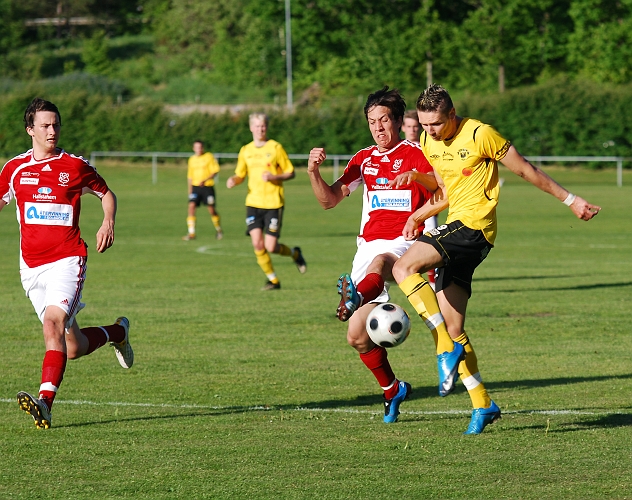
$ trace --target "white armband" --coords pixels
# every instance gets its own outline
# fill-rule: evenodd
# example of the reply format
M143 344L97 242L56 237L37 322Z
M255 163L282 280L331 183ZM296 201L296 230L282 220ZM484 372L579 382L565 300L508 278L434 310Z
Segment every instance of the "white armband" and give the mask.
M568 196L563 201L563 202L565 205L570 207L575 200L576 199L576 195L569 192Z

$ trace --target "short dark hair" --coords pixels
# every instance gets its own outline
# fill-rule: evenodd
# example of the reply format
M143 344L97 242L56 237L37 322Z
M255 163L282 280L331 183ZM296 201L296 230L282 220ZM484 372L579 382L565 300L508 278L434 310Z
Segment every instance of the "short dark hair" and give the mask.
M447 90L440 85L436 84L432 84L421 93L417 100L416 109L423 112L433 112L437 111L447 115L454 106L451 98Z
M373 108L377 106L383 106L388 108L394 120L403 119L406 108L406 104L404 99L397 89L389 90L389 86L384 86L383 88L369 95L364 108L365 117L368 119L368 112Z
M414 119L418 124L419 122L419 120L418 115L416 110L407 110L404 115L404 119Z
M24 114L24 120L25 128L31 128L34 126L34 122L35 114L40 111L47 111L56 113L59 120L59 124L61 125L61 116L59 111L56 105L49 101L39 98L34 98L30 104L27 107Z
M200 143L203 147L204 145L204 141L197 139L198 140L194 140L193 143L193 144L198 143Z

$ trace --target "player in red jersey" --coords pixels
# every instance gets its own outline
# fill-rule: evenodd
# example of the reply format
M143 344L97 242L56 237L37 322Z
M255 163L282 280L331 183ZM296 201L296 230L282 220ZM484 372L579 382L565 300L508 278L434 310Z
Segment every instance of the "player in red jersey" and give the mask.
M327 156L323 148L311 149L308 165L308 172L314 193L323 208L332 209L361 184L364 184L360 233L357 239L358 250L354 259L351 274L342 274L337 286L341 298L337 313L339 320L348 321L347 342L357 350L362 361L371 371L384 391L385 423L392 423L397 420L400 405L412 391L410 384L396 378L388 360L386 349L372 342L366 330L366 317L377 305L389 300L388 281L392 280L392 267L397 260L410 246L401 233L407 219L428 200L437 187L431 167L418 146L399 137L406 105L398 91L384 88L368 96L364 110L375 144L356 153L350 161L341 177L330 186L323 179L318 168Z
M8 161L0 173L0 210L12 200L16 200L17 215L20 231L20 272L22 284L42 324L46 351L43 362L41 382L38 399L25 392L19 392L17 396L19 407L32 416L37 427L45 429L51 427L51 407L63 377L67 360L81 357L110 342L122 367L129 368L133 362L133 351L129 342L129 320L125 317L118 318L114 324L80 329L74 316L86 305L80 301L86 273L87 245L81 237L79 226L80 197L88 192L101 199L104 216L103 222L96 235L96 250L101 253L113 245L117 199L104 180L85 159L67 153L57 147L61 126L60 110L52 103L36 97L26 109L24 117L26 132L32 137L32 149Z

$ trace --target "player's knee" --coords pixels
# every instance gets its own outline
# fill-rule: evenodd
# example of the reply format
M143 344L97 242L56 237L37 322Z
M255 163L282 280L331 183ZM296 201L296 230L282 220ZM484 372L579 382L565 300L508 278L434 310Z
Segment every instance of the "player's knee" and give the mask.
M349 345L355 349L360 352L366 352L367 348L371 342L369 337L365 330L360 331L355 329L349 328L347 335L347 341Z

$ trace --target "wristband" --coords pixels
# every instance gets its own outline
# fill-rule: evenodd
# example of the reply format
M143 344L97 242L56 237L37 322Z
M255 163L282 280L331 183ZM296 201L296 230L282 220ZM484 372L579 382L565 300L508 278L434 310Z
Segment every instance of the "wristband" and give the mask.
M577 196L569 192L568 196L567 196L563 202L565 205L570 207L575 200Z

